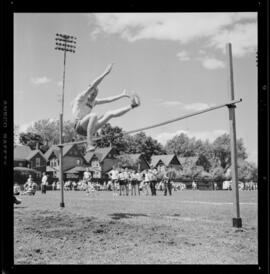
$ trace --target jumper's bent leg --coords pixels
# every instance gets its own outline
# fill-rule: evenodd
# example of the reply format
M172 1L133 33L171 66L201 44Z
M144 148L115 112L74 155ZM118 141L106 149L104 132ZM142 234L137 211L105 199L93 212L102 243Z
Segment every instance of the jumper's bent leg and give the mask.
M107 111L102 117L97 120L96 125L96 130L100 129L101 127L107 123L110 119L114 118L119 117L130 111L132 108L132 106L128 106L126 107L112 111Z
M140 104L140 100L138 96L136 95L134 95L131 99L131 105L115 110L106 112L104 115L99 118L96 124L96 131L102 127L104 125L111 119L114 118L119 117L130 111L132 109L139 106Z
M90 150L94 150L93 139L93 137L97 130L96 128L96 124L98 120L98 116L96 114L92 113L83 118L80 122L80 126L81 132L78 132L79 134L82 133L87 137L87 141L88 145L87 151Z

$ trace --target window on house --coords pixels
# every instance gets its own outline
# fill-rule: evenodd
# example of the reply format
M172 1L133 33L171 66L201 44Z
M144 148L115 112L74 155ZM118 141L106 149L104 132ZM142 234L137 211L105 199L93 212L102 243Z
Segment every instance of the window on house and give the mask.
M36 158L36 167L40 167L40 158Z
M92 161L92 167L99 167L99 162L97 161Z

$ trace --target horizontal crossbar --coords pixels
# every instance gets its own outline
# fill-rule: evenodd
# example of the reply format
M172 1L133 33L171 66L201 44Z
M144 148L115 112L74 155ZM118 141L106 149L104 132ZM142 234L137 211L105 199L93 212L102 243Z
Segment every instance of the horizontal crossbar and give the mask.
M140 128L138 129L125 132L123 133L125 134L129 134L142 131L161 126L171 123L188 118L194 116L198 115L211 111L224 107L229 107L233 106L238 103L242 102L242 99L238 99L240 100L235 100L225 103L207 108L206 109L191 113L183 115L177 118L169 120L159 123L149 126ZM57 145L59 146L64 146L74 144L80 144L87 143L87 140L81 140L83 141L78 141L67 143ZM103 138L104 138L104 136L100 136L98 137L94 137L93 140L99 140Z

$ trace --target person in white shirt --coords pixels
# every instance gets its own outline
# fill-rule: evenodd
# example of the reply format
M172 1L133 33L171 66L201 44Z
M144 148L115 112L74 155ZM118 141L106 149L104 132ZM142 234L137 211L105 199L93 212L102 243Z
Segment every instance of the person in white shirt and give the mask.
M149 195L149 191L150 183L149 173L147 169L145 172L144 181L144 186L145 194L148 195Z
M86 171L84 172L83 179L88 183L91 179L92 175L91 177L91 173L89 169L90 168L86 168Z
M126 192L126 196L130 195L129 194L129 188L130 178L130 174L127 167L126 169L125 167L124 173L123 171L124 180L124 184Z
M132 197L134 194L136 197L136 187L138 183L137 182L137 177L135 171L136 170L132 170L130 174L131 186L131 193Z
M137 186L138 190L138 195L140 195L140 187L142 180L143 182L142 174L142 172L141 174L138 170L136 174L135 173Z
M47 183L48 178L45 172L43 172L43 174L41 186L41 192L42 194L46 194L46 187L48 183L48 181Z
M86 152L95 150L95 147L93 138L98 129L99 129L108 122L111 118L118 117L123 115L132 109L140 105L140 100L137 94L130 95L124 90L121 94L114 96L102 99L96 98L98 93L98 86L104 78L105 76L109 74L112 68L112 64L106 68L104 73L95 80L90 85L86 90L77 95L77 96L73 101L73 105L72 110L75 121L74 127L76 131L79 135L87 136L87 140L88 146ZM126 107L114 110L110 110L100 117L99 117L94 113L91 112L95 105L103 104L112 102L120 99L125 97L129 97L131 101L130 105L126 106Z
M122 169L120 169L118 176L119 180L120 192L119 196L120 195L121 197L122 193L124 193L125 185L125 179L124 170Z
M118 194L116 192L116 185L118 181L119 173L115 166L113 166L113 168L109 173L112 183L113 195L114 195Z

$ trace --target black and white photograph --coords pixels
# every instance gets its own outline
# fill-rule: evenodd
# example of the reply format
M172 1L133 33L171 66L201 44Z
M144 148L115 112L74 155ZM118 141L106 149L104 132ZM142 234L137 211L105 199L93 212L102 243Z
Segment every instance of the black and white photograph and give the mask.
M218 12L45 12L13 12L13 195L13 266L28 265L222 265L259 265L259 224L258 191L263 183L258 177L258 13L250 11Z

